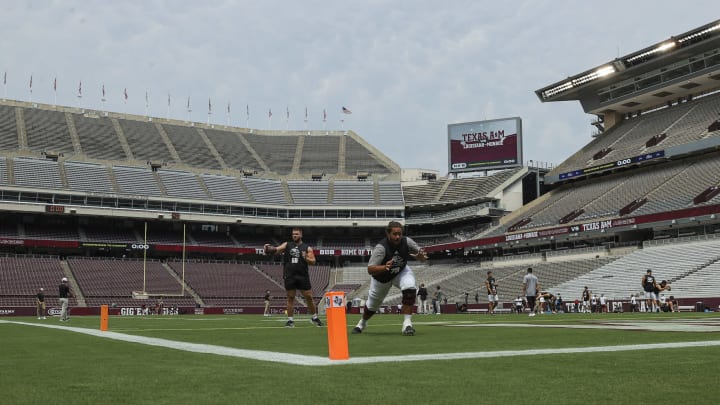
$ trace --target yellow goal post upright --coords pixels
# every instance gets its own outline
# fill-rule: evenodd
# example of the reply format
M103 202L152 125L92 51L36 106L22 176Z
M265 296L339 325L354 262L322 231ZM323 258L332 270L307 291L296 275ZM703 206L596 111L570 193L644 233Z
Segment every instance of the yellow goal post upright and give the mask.
M143 260L143 287L141 291L132 291L132 299L146 300L152 297L185 297L185 275L186 253L186 224L183 223L182 261L181 289L179 294L166 293L151 293L147 291L147 249L148 245L147 240L147 234L148 226L147 221L144 224Z

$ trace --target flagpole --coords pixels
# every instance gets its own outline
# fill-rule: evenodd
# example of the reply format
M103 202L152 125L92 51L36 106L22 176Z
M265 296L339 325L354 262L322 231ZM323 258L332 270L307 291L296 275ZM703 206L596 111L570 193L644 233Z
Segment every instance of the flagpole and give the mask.
M7 73L5 70L4 75L3 83L4 87L4 99L7 99Z
M145 114L147 118L149 115L149 100L148 89L146 89L145 92Z
M209 97L208 108L208 116L207 123L209 126L210 122L210 117L212 113L212 109L211 100Z
M170 111L171 100L171 97L169 93L168 94L168 101L167 110L166 119L170 120L169 119Z
M54 99L54 106L58 105L57 104L57 78L56 76L53 83Z
M32 73L30 77L29 88L29 100L31 104L32 102L32 86L33 78Z
M82 90L82 81L79 82L78 93L77 97L78 99L78 108L81 108Z
M229 126L230 124L230 114L231 112L230 107L230 103L229 101L227 107L226 122L226 126Z
M249 120L250 116L249 109L249 104L246 104L246 128L249 128Z
M308 111L306 106L305 109L305 120L304 118L305 126L305 130L309 129L308 128Z
M187 121L189 122L191 118L191 111L192 113L190 101L190 96L188 96L187 103Z
M105 103L106 99L105 94L105 88L103 83L102 88L101 106L101 111L104 111Z

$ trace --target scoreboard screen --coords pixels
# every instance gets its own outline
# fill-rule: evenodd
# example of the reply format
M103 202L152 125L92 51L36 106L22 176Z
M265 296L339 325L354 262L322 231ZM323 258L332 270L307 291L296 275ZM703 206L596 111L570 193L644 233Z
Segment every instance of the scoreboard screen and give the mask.
M449 172L464 172L484 170L499 169L522 166L522 123L519 117L508 118L453 124L448 124L449 158Z

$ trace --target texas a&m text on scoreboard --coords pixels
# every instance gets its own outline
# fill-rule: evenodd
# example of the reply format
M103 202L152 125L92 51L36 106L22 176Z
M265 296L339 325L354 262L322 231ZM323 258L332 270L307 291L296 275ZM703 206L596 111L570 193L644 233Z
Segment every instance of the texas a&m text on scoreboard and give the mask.
M523 161L522 154L522 123L519 117L508 118L453 124L448 124L449 156L449 172L463 172L498 169L521 166Z

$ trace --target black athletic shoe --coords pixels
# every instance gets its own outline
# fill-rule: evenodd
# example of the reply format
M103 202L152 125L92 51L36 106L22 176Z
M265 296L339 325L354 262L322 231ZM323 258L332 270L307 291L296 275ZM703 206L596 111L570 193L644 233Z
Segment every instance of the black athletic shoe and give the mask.
M316 326L318 327L322 327L323 325L322 321L318 318L311 318L311 322Z
M285 327L290 328L294 328L295 326L295 324L293 320L288 320L285 325Z
M406 326L402 333L403 336L414 336L415 332L415 329L411 326L413 325L409 325L407 326Z
M362 333L362 329L356 326L352 329L351 334L358 334Z

